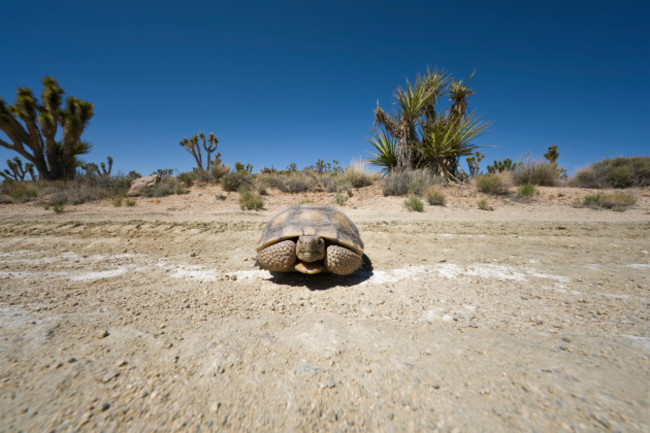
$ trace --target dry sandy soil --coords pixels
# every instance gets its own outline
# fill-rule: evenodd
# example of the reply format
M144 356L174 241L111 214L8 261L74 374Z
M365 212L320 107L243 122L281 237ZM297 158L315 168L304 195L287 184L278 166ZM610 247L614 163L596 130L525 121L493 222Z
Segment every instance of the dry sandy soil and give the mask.
M60 215L35 204L0 205L0 432L77 431L370 431L511 432L602 431L647 432L650 428L650 190L632 190L639 202L627 212L573 208L572 201L594 191L545 188L529 203L489 197L493 212L477 210L478 195L469 187L447 189L447 207L425 206L425 213L408 213L401 198L383 197L377 186L356 190L342 210L356 222L366 246L365 268L348 277L290 275L278 278L256 268L254 255L263 224L282 208L306 199L331 204L329 193L288 195L272 192L262 212L240 211L234 192L221 201L219 187L194 188L190 195L138 200L134 207L115 207L107 202L69 207Z

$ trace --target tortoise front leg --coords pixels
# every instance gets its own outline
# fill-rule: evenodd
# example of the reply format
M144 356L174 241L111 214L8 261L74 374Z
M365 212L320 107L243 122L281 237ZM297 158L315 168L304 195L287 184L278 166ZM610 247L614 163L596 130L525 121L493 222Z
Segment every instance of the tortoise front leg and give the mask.
M296 243L290 240L287 240L270 245L258 252L256 260L259 267L270 271L285 272L290 272L294 271L294 266L296 262Z
M326 255L324 261L325 266L329 272L339 275L347 275L353 273L361 266L362 260L362 256L347 248L337 245L331 245L327 247Z

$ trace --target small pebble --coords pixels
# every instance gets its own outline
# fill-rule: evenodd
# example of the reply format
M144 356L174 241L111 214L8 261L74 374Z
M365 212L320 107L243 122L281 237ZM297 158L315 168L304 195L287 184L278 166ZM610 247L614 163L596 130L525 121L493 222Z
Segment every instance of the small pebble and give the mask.
M104 338L110 335L109 331L107 330L103 330L100 334L102 339L103 338Z
M101 410L104 411L108 410L110 407L111 406L110 403L106 402L102 404L102 406Z

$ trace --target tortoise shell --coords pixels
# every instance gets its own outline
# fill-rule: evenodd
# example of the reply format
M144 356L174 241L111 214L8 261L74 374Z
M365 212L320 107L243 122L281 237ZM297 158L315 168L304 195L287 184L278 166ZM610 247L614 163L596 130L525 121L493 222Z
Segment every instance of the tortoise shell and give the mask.
M344 213L326 205L310 203L308 204L294 205L283 210L272 218L264 227L261 238L256 249L258 252L268 246L286 239L296 238L305 235L319 236L336 244L349 248L359 254L363 254L364 246L356 226Z

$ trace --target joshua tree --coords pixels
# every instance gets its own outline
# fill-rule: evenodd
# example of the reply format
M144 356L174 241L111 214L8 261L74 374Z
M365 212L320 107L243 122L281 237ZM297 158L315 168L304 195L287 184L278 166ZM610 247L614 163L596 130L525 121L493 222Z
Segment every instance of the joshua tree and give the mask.
M427 168L447 179L455 179L459 169L460 157L470 155L478 146L471 143L474 139L485 132L488 125L467 111L467 98L474 93L463 81L454 80L443 71L427 69L426 75L419 75L413 85L407 80L405 89L398 88L395 95L398 111L389 116L379 105L375 111L375 124L381 124L387 133L397 140L395 151L396 165L386 166L387 171L394 169L402 171L418 168ZM444 114L437 114L435 107L441 96L447 94L452 104ZM383 153L375 144L381 144L381 136L375 133L375 143L371 142L376 149ZM391 148L382 145L387 151Z
M185 148L195 159L197 163L197 169L202 170L209 171L211 163L211 154L217 149L217 145L219 141L215 135L211 132L210 132L206 142L206 137L202 132L190 138L186 138L178 143ZM205 168L203 166L203 162L201 146L207 153Z
M66 98L65 107L61 107L64 91L53 77L44 77L42 81L44 87L40 103L29 88L18 87L15 105L9 105L0 97L0 128L9 138L9 142L0 138L0 145L17 152L35 166L41 179L70 179L74 177L76 168L81 164L77 156L89 152L91 144L80 139L82 134L93 114L93 103L70 97ZM55 139L59 126L62 126L62 138L60 142Z
M35 182L34 165L31 163L27 163L23 165L22 159L21 161L19 157L16 157L11 160L7 160L8 169L4 169L4 171L0 172L0 176L7 180L21 180L21 181L25 179L26 174L30 174L31 180Z
M86 172L86 175L90 175L95 174L101 176L101 175L106 176L110 176L112 170L113 162L113 158L109 155L107 158L107 165L103 162L100 163L100 166L94 163L85 163L81 164L81 168Z

